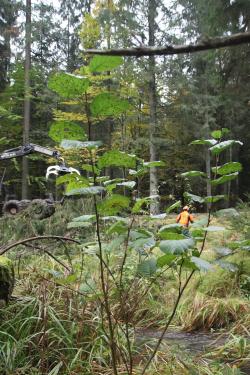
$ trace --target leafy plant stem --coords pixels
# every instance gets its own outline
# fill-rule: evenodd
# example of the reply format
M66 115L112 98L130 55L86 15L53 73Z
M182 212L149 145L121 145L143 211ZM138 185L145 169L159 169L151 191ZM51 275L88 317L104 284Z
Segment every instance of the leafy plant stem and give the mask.
M112 321L110 308L109 303L109 299L108 290L105 284L105 279L103 259L102 243L101 240L100 231L99 212L98 212L96 196L94 195L93 197L95 217L96 217L96 231L98 243L99 251L100 267L101 279L101 283L104 301L104 307L107 315L109 331L109 336L112 361L112 365L114 373L114 375L118 375L117 365L116 346L114 335L114 329ZM90 150L91 159L91 163L94 185L96 185L96 176L95 169L92 152Z
M133 216L129 226L128 229L125 244L124 254L120 271L120 288L122 288L122 283L124 267L126 262L128 249L129 238L131 230L133 226L135 220L134 216Z
M91 141L91 123L90 112L89 108L87 92L85 90L85 100L84 102L86 114L88 127L88 141Z
M188 277L185 282L183 286L181 288L181 280L179 286L178 295L171 314L158 341L157 342L154 349L146 363L140 375L144 375L148 367L154 358L160 346L166 332L172 321L175 316L177 308L179 304L181 298L193 275L195 272L195 270L193 270ZM201 255L205 247L207 236L207 231L205 231L201 247L199 254ZM212 208L212 203L208 213L207 228L210 224L211 220ZM219 161L219 156L216 156L216 171ZM179 279L181 276L181 272L180 270ZM215 172L215 177L213 178L216 178L216 174Z

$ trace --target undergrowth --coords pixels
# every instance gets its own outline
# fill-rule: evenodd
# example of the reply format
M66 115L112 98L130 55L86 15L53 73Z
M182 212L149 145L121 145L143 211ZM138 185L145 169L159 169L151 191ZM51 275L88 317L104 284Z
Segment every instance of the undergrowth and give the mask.
M66 375L83 374L108 374L107 370L110 366L110 354L101 323L101 313L100 304L96 303L100 289L98 262L91 254L84 254L80 245L66 246L60 243L53 245L46 243L56 257L72 267L74 274L72 275L54 260L42 252L29 248L19 248L8 255L15 261L16 281L13 299L7 308L0 310L0 373L6 375L36 375L47 374L52 375L61 374ZM187 331L227 329L232 331L235 337L227 344L211 352L210 357L200 357L193 360L189 355L179 358L178 354L168 350L159 351L150 374L158 373L176 375L194 374L239 375L238 367L244 360L222 365L221 361L239 357L239 350L244 350L241 358L246 358L250 343L241 340L250 333L248 286L246 281L249 276L249 256L239 252L228 257L228 261L237 265L237 273L217 267L214 272L196 273L179 308L175 324ZM112 314L122 327L125 320L129 319L131 326L145 328L150 327L159 328L164 325L173 305L176 286L176 278L174 272L150 286L150 280L138 279L123 305L115 292L111 293L112 303ZM25 237L51 233L64 236L73 236L92 242L94 234L91 229L68 229L67 224L74 216L82 214L84 201L78 200L73 207L68 203L58 209L51 218L39 222L25 220L21 218L0 220L0 225L8 230L0 230L1 242L6 243ZM134 266L137 255L131 255L128 261L128 265L124 278L130 279L130 271ZM215 239L209 237L205 255L212 259L212 247L216 245ZM134 358L140 369L140 357L134 344L133 349ZM121 259L116 255L109 258L110 262L119 266ZM142 219L138 219L138 226L144 229L147 224ZM129 334L133 343L135 332L132 328ZM126 374L126 370L121 366L118 374ZM216 240L220 246L224 238L220 238Z

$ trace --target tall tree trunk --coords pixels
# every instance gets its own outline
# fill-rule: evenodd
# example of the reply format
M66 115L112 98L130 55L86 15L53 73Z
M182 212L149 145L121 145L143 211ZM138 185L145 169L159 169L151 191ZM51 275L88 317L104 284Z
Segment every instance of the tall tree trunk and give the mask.
M113 1L111 0L107 0L108 17L107 26L107 31L106 29L107 37L107 48L110 49L111 47L111 18ZM112 149L112 135L114 128L113 124L113 120L110 118L108 121L109 133L109 137L108 141L109 145L109 149ZM111 178L109 179L113 179L114 174L113 173L113 168L111 167L109 168L107 168L107 175ZM111 90L111 79L108 79L107 83L109 93ZM107 71L107 75L109 76L111 75L111 71Z
M155 139L157 130L157 103L156 86L155 67L156 65L154 56L149 56L148 75L149 104L150 116L150 126L149 130L150 134L150 161L154 161L157 160L157 147L155 143ZM156 9L157 5L155 0L148 0L148 19L149 41L149 46L155 46L156 17ZM155 168L150 168L150 195L158 195L158 183L157 168L153 167ZM159 214L159 204L158 200L153 200L150 205L150 214Z
M206 150L205 155L206 172L207 176L207 196L212 196L211 178L211 157L210 150ZM211 203L207 203L207 212L209 211L211 207Z
M70 47L70 19L69 10L68 10L67 27L67 70L68 72L72 72L71 69L71 64Z
M23 138L23 144L29 143L30 123L30 96L31 92L30 85L30 79L31 57L31 0L26 0L26 13L25 36L25 72L24 83L25 87L24 108L24 115ZM28 186L29 170L28 159L25 157L23 157L22 166L22 199L27 199L29 194L28 193Z
M206 73L204 70L205 84L205 138L210 138L210 134L211 130L210 131L209 116L209 105L207 97L208 97L208 84L207 86L208 78ZM206 186L207 196L212 196L211 174L211 153L209 149L208 148L205 152L205 163L206 169L207 181ZM207 211L208 213L211 208L212 204L211 203L207 203Z

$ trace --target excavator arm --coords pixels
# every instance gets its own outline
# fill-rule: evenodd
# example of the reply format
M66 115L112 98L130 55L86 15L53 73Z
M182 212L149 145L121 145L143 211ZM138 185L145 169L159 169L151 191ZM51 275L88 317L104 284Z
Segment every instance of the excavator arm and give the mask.
M18 157L22 157L36 152L47 156L52 157L60 161L58 165L48 167L47 170L46 174L46 178L48 178L50 174L58 175L61 174L72 173L76 173L80 175L79 171L74 168L66 166L64 160L58 151L50 149L46 147L31 143L29 144L28 144L11 149L5 151L0 154L0 161L3 160L10 159Z
M38 145L31 143L29 144L11 149L5 151L0 154L0 160L10 159L13 158L25 156L32 153L37 152L58 159L62 158L61 157L59 152L55 150L52 150L48 148Z
M46 179L48 179L50 175L56 175L54 176L63 175L69 173L75 173L79 175L81 173L76 169L71 167L67 167L63 159L58 151L50 149L46 147L31 143L4 151L0 155L0 162L4 160L21 157L34 153L39 153L47 156L52 157L58 160L58 165L48 166L46 173ZM51 216L55 212L54 201L46 199L33 199L32 201L26 200L7 200L4 204L2 210L3 214L14 215L18 214L21 211L29 206L32 206L33 212L33 218L42 219ZM3 174L0 184L0 191L4 176Z

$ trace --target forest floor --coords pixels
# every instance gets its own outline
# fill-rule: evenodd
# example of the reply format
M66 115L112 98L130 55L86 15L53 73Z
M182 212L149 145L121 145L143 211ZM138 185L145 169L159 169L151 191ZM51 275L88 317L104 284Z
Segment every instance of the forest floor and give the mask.
M70 275L58 265L56 261L38 249L21 247L7 254L15 262L16 282L13 294L15 298L11 301L9 307L1 314L0 331L0 341L2 345L0 352L0 358L5 367L10 369L6 374L91 374L106 373L99 369L101 365L105 367L100 358L107 355L100 338L101 328L95 303L96 293L92 292L99 274L98 268L93 256L82 257L78 247L72 249L59 245L50 245L50 252L63 261L72 264L77 272L88 276L88 280L79 284L78 276ZM174 321L167 333L156 359L155 365L150 374L219 374L241 374L239 367L245 366L244 374L249 374L248 362L250 355L249 335L250 331L249 299L250 257L246 251L227 256L225 267L216 266L212 272L196 272L185 293L178 307ZM176 295L176 278L170 274L154 285L136 312L134 320L130 323L136 328L136 344L144 345L144 351L149 352L150 345L154 345L172 309ZM29 221L21 219L9 220L0 219L1 244L38 235L53 234L94 241L92 230L67 229L67 223L80 212L76 206L73 211L69 205L53 217L39 222ZM242 231L237 229L237 220L233 223L225 217L214 217L211 226L224 226L226 230L209 233L203 254L203 258L212 262L217 259L216 248L225 248L228 242L242 239ZM174 223L176 215L169 215L167 219L159 220L151 220L146 216L137 218L137 226L151 231L163 225ZM206 214L195 214L195 222L206 218ZM119 314L114 294L114 314ZM83 297L85 292L91 293L88 301ZM87 352L80 352L84 341ZM152 251L158 256L161 252L157 248ZM135 362L141 359L140 355L135 355ZM50 372L57 366L59 372ZM94 346L90 349L90 344L94 339ZM145 284L139 284L141 289ZM21 373L18 369L25 369ZM59 368L64 368L62 373Z

